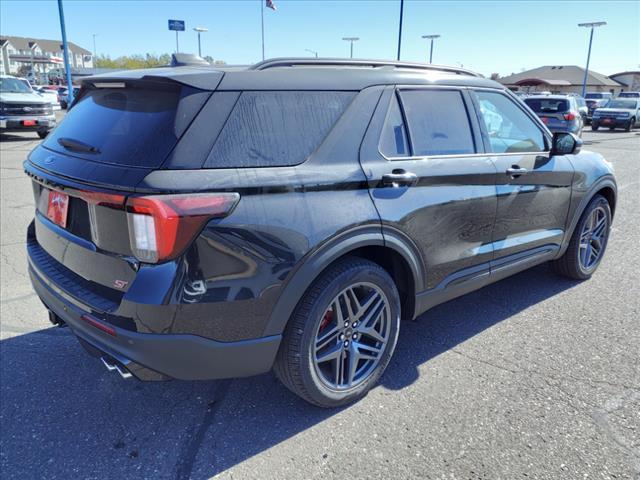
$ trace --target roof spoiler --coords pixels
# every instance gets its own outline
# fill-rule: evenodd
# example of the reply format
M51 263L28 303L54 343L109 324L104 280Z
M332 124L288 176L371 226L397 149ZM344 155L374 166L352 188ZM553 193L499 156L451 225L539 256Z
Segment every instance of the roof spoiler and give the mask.
M173 67L185 66L204 65L211 65L205 59L199 56L194 54L182 53L173 53L171 59L170 66Z

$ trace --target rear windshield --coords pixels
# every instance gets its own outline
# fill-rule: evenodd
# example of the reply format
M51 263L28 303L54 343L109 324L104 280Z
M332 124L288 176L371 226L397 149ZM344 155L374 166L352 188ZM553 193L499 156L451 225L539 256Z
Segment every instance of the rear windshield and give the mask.
M536 113L561 113L565 112L569 110L569 102L564 99L545 99L529 98L524 100L527 105Z
M603 93L587 93L585 96L585 98L590 99L601 99L611 96Z
M293 166L304 162L319 146L354 97L355 92L327 91L245 91L240 96L205 163L203 168L264 167Z
M133 85L127 84L127 88L99 88L89 90L83 93L60 124L46 139L44 146L49 149L103 163L152 168L160 166L177 141L177 111L180 100L185 96L199 91L173 84Z

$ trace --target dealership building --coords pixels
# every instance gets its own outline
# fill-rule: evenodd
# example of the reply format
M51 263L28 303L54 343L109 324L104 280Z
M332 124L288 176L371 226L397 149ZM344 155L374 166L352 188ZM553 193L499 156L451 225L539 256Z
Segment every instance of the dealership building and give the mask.
M555 65L551 66L545 66L500 78L497 80L513 91L533 92L540 91L548 91L554 93L581 93L583 84L585 71L583 67L568 65ZM590 92L610 92L616 95L631 88L621 81L624 74L633 72L624 72L614 79L614 76L609 77L589 69L585 88Z
M0 41L0 75L17 75L22 66L26 66L38 75L47 75L52 72L59 72L60 76L64 70L64 65L62 44L61 40L52 40L10 36L1 36ZM93 68L93 57L92 52L79 46L72 42L68 42L69 58L72 69L78 69Z

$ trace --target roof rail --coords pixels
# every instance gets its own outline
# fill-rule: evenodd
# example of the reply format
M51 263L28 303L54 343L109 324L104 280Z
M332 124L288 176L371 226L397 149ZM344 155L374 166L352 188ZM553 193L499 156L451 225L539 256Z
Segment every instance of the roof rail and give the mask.
M259 62L251 66L249 70L264 70L277 67L316 66L341 66L372 67L385 67L402 68L422 70L439 71L472 76L481 77L478 73L469 70L451 66L438 65L396 61L359 59L327 58L287 57L270 59Z

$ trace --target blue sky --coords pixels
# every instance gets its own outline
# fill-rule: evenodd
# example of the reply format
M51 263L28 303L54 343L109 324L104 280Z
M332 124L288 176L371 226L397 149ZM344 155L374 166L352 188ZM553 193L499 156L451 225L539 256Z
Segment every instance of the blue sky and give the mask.
M459 64L487 75L496 72L503 75L546 64L585 64L589 30L577 27L578 22L604 20L609 24L596 30L590 68L605 74L640 68L640 1L417 1L405 0L402 60L424 61L428 54L428 43L419 37L424 34L441 34L434 48L434 63ZM210 29L203 36L203 53L231 64L245 64L260 60L260 0L213 1L101 0L64 0L68 39L92 51L92 34L96 33L97 53L115 56L137 53L169 53L175 51L175 35L166 28L168 18L186 20L187 31L180 34L181 51L197 52L197 39L192 27L203 26ZM348 57L349 45L340 39L344 36L357 36L362 39L355 44L354 57L395 59L400 0L355 1L301 0L274 0L278 11L265 10L266 56L304 56L306 48L318 51L321 56ZM2 0L0 4L0 34L60 39L56 1Z

